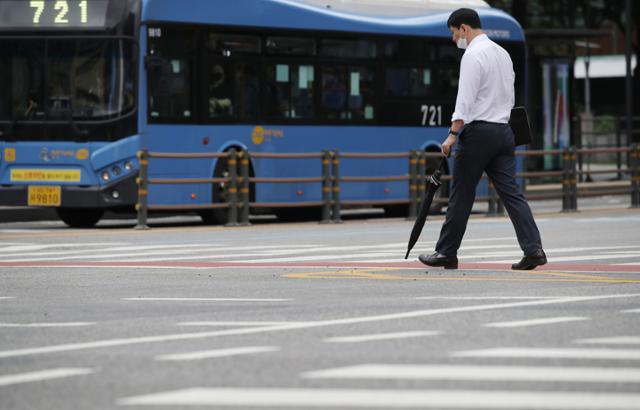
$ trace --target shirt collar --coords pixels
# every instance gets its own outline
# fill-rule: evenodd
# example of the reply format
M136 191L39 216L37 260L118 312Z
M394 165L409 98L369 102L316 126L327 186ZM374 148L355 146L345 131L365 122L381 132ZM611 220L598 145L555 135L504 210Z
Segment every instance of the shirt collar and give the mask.
M483 33L474 38L468 46L467 49L474 47L481 42L488 40L487 34Z

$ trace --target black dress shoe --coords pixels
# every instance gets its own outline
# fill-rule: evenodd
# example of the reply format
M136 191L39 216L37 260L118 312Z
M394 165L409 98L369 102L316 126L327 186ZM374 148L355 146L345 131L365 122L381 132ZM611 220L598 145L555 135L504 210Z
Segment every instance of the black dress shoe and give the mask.
M525 255L518 263L512 264L512 270L531 270L539 266L543 265L547 263L547 259L545 254L543 250L541 250L529 255Z
M443 267L446 269L458 269L458 260L456 256L446 256L436 252L431 255L426 255L422 254L418 256L419 261L428 266L437 267Z

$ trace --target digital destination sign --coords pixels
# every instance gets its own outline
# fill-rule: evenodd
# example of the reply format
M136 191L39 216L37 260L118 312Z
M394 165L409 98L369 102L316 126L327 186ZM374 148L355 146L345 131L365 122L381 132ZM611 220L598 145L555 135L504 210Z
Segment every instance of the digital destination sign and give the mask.
M0 4L0 29L35 29L42 28L46 29L83 28L105 28L109 0L2 0Z

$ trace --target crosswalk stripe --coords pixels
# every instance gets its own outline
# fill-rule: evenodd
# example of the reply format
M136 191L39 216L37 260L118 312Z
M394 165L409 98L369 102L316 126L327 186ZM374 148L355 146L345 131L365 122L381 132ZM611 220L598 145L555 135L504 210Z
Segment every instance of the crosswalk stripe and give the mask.
M270 326L278 326L294 324L295 325L310 323L311 322L290 321L292 322L278 321L194 321L190 322L181 322L176 324L179 326L210 327L221 326L237 327Z
M214 243L205 243L141 245L111 242L44 244L0 242L0 253L4 262L31 262L116 259L140 262L215 260L233 261L238 260L251 263L280 263L291 262L345 260L360 262L394 263L403 261L403 255L406 250L406 243L402 242L378 244L343 246L333 246L321 244L265 245L221 246ZM520 257L522 253L514 242L515 238L505 237L466 239L458 259L466 261L475 261L500 264L510 264L516 260L502 258ZM614 263L618 265L633 266L640 264L640 245L622 246L572 247L550 249L549 262L570 262L574 261L636 259L633 263ZM422 246L432 247L434 242L421 242ZM584 256L583 252L598 252ZM507 240L511 243L501 243Z
M553 317L551 318L543 318L514 321L496 322L484 324L485 327L507 328L522 327L541 325L563 323L577 321L591 320L587 317Z
M616 337L609 337L597 338L581 339L575 340L574 343L585 344L600 344L623 345L640 345L640 336L618 336Z
M205 301L228 302L285 302L292 301L295 299L275 298L203 298L169 297L133 297L129 298L123 298L120 300L127 301Z
M497 358L529 358L552 359L562 358L569 359L602 360L640 360L640 350L604 349L561 348L524 348L509 347L505 348L495 348L453 352L450 356L458 357Z
M327 389L281 388L192 388L120 399L116 404L133 406L137 405L190 406L196 405L205 406L266 407L310 407L317 408L342 407L373 408L415 408L419 407L442 408L491 409L534 409L636 410L640 408L640 394L627 393L520 391L442 390Z
M154 360L161 361L186 361L199 360L211 358L217 358L251 354L272 352L280 350L280 347L270 346L248 346L246 347L241 347L233 348L191 352L187 353L173 354L156 356Z
M183 249L168 249L144 252L136 251L117 253L109 253L109 249L100 249L100 254L95 254L96 250L89 250L84 252L91 252L91 254L74 255L66 256L41 258L35 257L25 257L25 255L18 259L4 259L5 262L45 261L77 260L92 259L131 258L138 260L153 261L153 258L140 258L144 256L167 255L171 255L189 253ZM271 245L260 247L215 247L214 244L211 248L204 245L185 245L186 248L193 250L196 248L195 252L220 252L220 255L206 255L208 258L215 259L228 258L228 251L240 251L244 249L260 250L263 249L281 248L281 246ZM156 260L167 260L171 258L163 257ZM129 250L125 246L122 250ZM297 252L304 252L304 250L297 250ZM260 255L263 253L255 253L254 255ZM155 249L155 247L149 247L149 249ZM241 257L242 253L237 256Z
M76 376L85 375L93 373L93 369L83 368L56 368L58 369L53 369L17 374L0 376L0 386L5 386L47 380Z
M0 323L0 328L44 328L67 327L76 327L91 326L96 324L96 322L58 322L60 323L52 322L47 323Z
M462 365L414 365L392 364L367 364L307 372L301 375L305 378L338 379L377 379L400 380L404 379L417 380L518 381L549 382L582 382L605 383L640 383L640 369L632 368L584 367L551 367L529 366L484 366Z
M347 336L326 338L322 341L329 343L354 343L395 339L411 338L415 337L434 336L442 334L442 332L436 331L406 331L404 332L384 333L361 335Z

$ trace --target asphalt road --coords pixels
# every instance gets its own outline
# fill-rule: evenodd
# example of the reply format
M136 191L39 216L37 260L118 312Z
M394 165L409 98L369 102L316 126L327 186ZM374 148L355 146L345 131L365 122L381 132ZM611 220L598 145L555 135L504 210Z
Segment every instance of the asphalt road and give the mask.
M443 216L431 217L411 261L402 260L411 222L358 216L338 225L263 223L241 228L206 227L181 218L157 222L149 231L134 231L128 221L110 221L93 230L71 230L54 221L0 225L0 408L4 409L232 408L640 409L640 211L622 207L569 213L536 213L550 263L541 270L513 273L508 266L521 257L509 220L474 215L460 253L461 270L426 269L414 260L420 251L432 251Z

